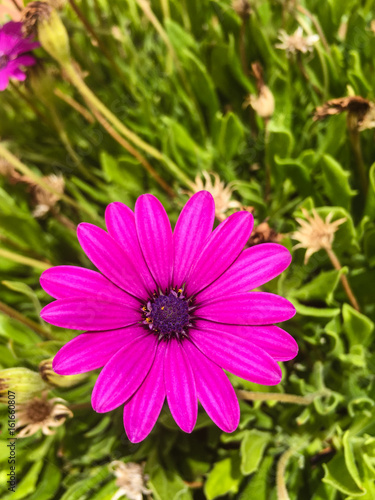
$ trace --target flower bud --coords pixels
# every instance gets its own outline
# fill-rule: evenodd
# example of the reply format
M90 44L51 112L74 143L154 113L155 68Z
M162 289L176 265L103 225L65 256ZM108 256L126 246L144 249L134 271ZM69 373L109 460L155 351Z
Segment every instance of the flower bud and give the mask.
M63 65L70 61L70 51L68 34L56 10L45 2L36 1L28 4L23 13L24 30L26 34L37 34L39 41L44 49L56 60Z
M53 359L51 358L42 361L39 366L39 372L42 379L48 384L57 387L63 387L61 388L71 387L76 385L83 381L87 377L88 373L82 374L62 376L57 374L53 371L52 364Z
M41 378L39 374L23 367L16 367L0 370L0 403L6 403L8 399L8 391L11 391L15 393L15 398L17 403L22 403L31 399L37 395L46 388L46 384Z

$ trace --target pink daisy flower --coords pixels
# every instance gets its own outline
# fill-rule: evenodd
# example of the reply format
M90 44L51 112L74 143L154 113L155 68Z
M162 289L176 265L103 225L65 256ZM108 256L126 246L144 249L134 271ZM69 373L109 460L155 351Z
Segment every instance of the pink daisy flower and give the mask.
M270 293L250 292L286 269L292 259L288 250L277 244L262 244L243 250L253 228L253 216L245 211L234 213L212 231L215 213L214 201L210 193L201 190L189 200L182 211L173 233L167 214L158 199L147 193L137 199L134 214L125 204L114 202L107 207L105 217L108 232L88 223L78 225L78 239L85 253L101 273L73 266L60 266L46 270L41 277L41 285L56 301L46 306L41 313L43 319L57 326L86 331L66 344L55 356L53 366L56 373L63 375L77 374L104 367L95 384L92 396L92 407L99 413L110 411L124 404L124 428L131 442L140 442L151 432L166 399L176 423L186 432L192 432L197 418L198 400L211 418L223 431L232 432L237 428L240 416L236 394L223 369L259 384L274 385L281 381L281 371L277 362L292 359L297 353L297 344L289 334L273 324L291 318L296 310L286 299Z
M40 46L39 42L33 42L30 37L24 38L22 34L22 23L12 21L7 23L0 28L0 91L6 90L10 78L14 78L20 81L24 81L27 77L21 67L34 65L36 61L34 57L26 53Z

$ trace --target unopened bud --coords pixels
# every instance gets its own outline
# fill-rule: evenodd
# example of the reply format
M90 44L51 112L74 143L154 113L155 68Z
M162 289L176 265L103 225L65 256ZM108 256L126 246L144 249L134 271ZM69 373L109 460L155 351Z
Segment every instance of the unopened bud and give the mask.
M37 395L46 388L46 384L41 378L39 374L23 367L15 367L2 370L0 370L0 402L5 403L8 399L8 390L15 394L15 399L17 403L22 403L31 399Z
M52 364L53 358L42 361L39 366L39 372L42 379L48 384L57 387L62 387L62 388L75 386L87 378L87 374L82 374L62 376L57 374L53 371Z
M26 34L37 34L39 40L43 48L55 59L61 64L67 64L70 60L70 51L68 34L56 10L54 9L46 2L37 1L31 3L24 9L23 16L24 30Z

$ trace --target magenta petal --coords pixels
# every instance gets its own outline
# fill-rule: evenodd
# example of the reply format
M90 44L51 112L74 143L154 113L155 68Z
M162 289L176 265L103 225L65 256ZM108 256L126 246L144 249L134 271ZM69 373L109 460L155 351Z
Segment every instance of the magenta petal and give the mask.
M127 436L131 442L137 443L146 438L151 431L155 424L162 408L165 398L164 369L164 360L166 347L166 343L163 342L158 344L154 362L148 374L142 384L128 402L124 405L124 425Z
M131 294L142 299L146 300L148 296L147 291L138 273L136 266L136 262L129 258L122 249L108 233L100 228L94 225L86 223L82 223L78 225L77 234L79 242L88 257L99 270L109 279L115 284Z
M134 337L138 336L144 332L143 328L136 326L122 329L92 333L84 333L79 335L70 341L60 349L53 359L53 370L60 375L70 375L83 373L103 367L111 358L112 356Z
M183 209L177 221L173 236L174 238L174 265L173 284L179 288L185 281L191 267L199 255L206 240L210 235L212 231L215 215L215 205L212 195L207 191L200 191L190 198Z
M274 359L261 349L246 339L231 334L221 330L219 324L217 329L199 328L190 329L189 333L190 337L193 342L207 357L226 370L240 377L258 384L269 385L275 385L280 382L282 374L279 366ZM202 324L200 321L197 326Z
M177 424L182 430L188 433L192 432L196 422L198 407L194 375L188 358L180 342L176 339L171 339L167 345L164 368L166 394L168 403L171 413Z
M83 268L71 266L56 266L43 272L40 278L40 283L43 289L51 296L58 299L76 297L92 297L98 300L107 300L122 303L131 304L136 307L139 303L131 296L123 291L102 275L97 272Z
M266 325L284 321L289 319L295 315L295 308L287 299L270 293L262 292L247 292L220 298L207 302L201 306L199 305L195 313L197 317L215 322L222 323L250 325Z
M171 226L166 212L163 206L157 198L150 194L140 195L135 206L135 218L138 237L145 260L154 278L160 289L164 291L170 286L171 282L173 267L173 238Z
M238 335L246 339L259 347L268 353L273 358L277 361L287 361L293 359L298 353L298 347L297 343L291 335L277 326L247 326L241 325L219 324L220 329L234 335ZM207 327L212 329L213 325L211 322L200 322L202 330L205 324Z
M135 217L133 211L128 207L122 203L118 202L114 202L107 206L105 213L105 219L107 228L109 233L113 238L121 247L130 260L136 263L136 268L144 283L146 288L150 293L154 292L156 285L154 280L147 266L142 253L139 243L135 223Z
M211 283L221 275L233 262L239 255L250 236L253 225L253 216L247 212L238 212L233 214L229 217L217 227L206 242L195 265L192 268L187 281L187 293L191 295L196 293Z
M184 342L183 346L189 357L189 360L194 372L198 399L210 417L220 429L226 432L232 432L237 428L240 418L240 410L238 400L234 390L228 378L223 371L218 365L211 361L198 349L191 342Z
M3 68L5 69L0 70L0 91L4 91L7 87L9 83L9 78L10 76L8 70L7 72L7 68Z
M281 245L273 243L267 243L254 246L243 251L239 257L228 270L213 283L199 294L199 302L211 299L211 297L223 295L227 296L231 294L245 292L252 290L264 284L277 276L287 268L291 261L291 255L289 251Z
M92 405L95 411L99 413L103 413L115 409L129 399L141 385L149 371L154 360L157 346L157 339L155 335L150 335L146 334L133 339L114 355L102 370L95 384L92 395Z
M41 316L45 321L56 326L78 330L85 330L92 331L107 330L124 327L139 322L141 318L140 311L133 307L108 301L101 301L88 298L74 297L69 299L59 299L49 304L42 309Z

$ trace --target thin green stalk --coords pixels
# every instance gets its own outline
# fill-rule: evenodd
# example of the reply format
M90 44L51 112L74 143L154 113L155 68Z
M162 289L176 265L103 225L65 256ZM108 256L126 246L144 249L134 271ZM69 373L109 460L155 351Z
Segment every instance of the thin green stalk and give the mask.
M12 261L18 263L39 269L43 271L52 267L51 264L50 264L17 254L7 250L0 248L0 257L3 257Z
M164 20L165 19L169 19L170 17L170 11L169 0L159 0L161 1L161 5L163 13Z
M308 396L300 396L291 394L279 393L271 393L255 392L243 390L236 390L236 394L240 399L248 401L273 401L303 405L308 405L312 403L314 399L322 394L320 393L312 394Z
M277 465L276 478L276 486L277 496L278 500L290 500L290 498L287 490L286 485L285 477L286 467L290 458L292 457L295 452L295 448L290 448L283 453L280 458Z
M50 340L53 340L54 338L50 333L41 326L36 323L22 314L18 311L5 304L0 301L0 312L5 314L11 318L16 320L25 325L34 331L41 336Z

